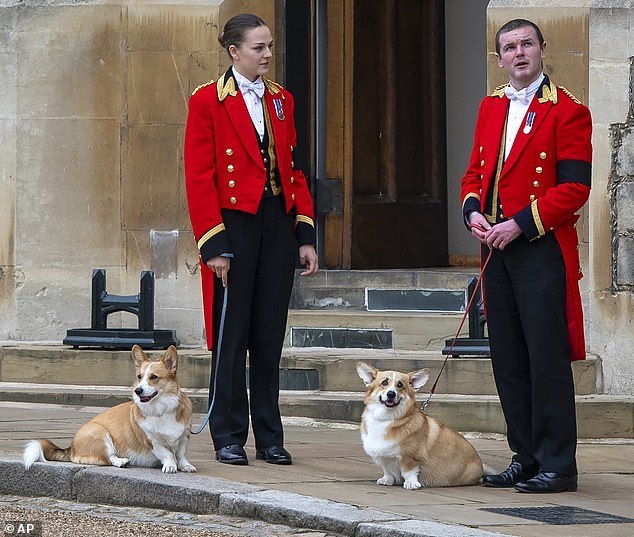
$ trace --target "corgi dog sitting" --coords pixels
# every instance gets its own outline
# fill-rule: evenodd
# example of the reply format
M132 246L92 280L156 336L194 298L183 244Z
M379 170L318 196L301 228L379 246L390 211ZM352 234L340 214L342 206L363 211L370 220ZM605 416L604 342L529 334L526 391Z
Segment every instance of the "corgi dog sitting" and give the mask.
M134 345L131 352L137 377L132 396L133 400L108 409L94 417L78 430L68 448L62 449L48 440L42 439L29 441L23 452L23 463L27 470L36 462L52 461L73 462L78 464L109 465L119 467L134 466L153 467L162 466L163 473L196 472L196 468L187 460L186 455L192 416L192 405L190 399L180 390L176 375L178 360L176 347L170 346L159 361L151 361L138 345Z
M406 374L394 371L381 371L363 362L357 362L356 368L359 375L366 385L365 408L362 415L361 434L364 449L377 465L383 469L384 475L376 481L381 485L402 485L406 489L417 489L421 487L437 487L471 485L478 483L483 476L483 464L475 449L464 437L438 420L424 414L415 402L415 392L426 383L429 377L429 369L423 369Z

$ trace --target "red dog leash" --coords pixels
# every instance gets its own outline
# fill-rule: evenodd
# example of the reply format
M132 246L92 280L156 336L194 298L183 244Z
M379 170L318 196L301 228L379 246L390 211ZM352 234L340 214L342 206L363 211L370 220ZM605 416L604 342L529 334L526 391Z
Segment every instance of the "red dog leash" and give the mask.
M431 389L428 397L421 407L421 411L424 412L428 405L432 396L435 392L437 385L446 365L447 361L456 342L468 314L473 301L476 296L476 293L481 282L483 274L491 258L493 251L492 247L479 273L473 293L469 301L459 327L450 346L445 359L438 375Z

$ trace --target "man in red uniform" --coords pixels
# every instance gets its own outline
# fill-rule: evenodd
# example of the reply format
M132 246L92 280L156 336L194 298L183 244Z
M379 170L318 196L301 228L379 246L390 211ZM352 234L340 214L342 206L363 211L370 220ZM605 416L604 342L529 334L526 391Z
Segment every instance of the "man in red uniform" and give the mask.
M591 119L589 110L564 88L556 85L541 71L546 45L538 27L530 21L517 19L505 24L496 34L496 49L499 66L509 74L510 82L498 88L481 102L475 129L474 144L468 168L462 180L462 201L465 224L481 243L483 256L493 254L483 277L483 285L494 375L507 426L508 443L514 455L510 466L500 474L484 477L484 486L512 487L521 492L557 492L577 490L575 398L570 362L585 358L582 310L578 284L581 274L577 249L576 213L589 198L591 173Z

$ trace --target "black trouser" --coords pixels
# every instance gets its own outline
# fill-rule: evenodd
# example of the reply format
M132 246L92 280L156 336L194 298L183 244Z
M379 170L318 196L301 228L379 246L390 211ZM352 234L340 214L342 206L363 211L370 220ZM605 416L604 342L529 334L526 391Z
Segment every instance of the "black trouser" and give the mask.
M566 278L561 250L553 234L549 234L530 243L522 235L509 244L503 251L495 249L484 275L484 288L494 375L506 422L509 446L516 454L515 458L524 465L537 465L541 471L572 475L577 473L575 458L576 446L576 422L574 393L566 319ZM486 246L483 254L489 255Z
M283 195L271 198L263 198L257 214L253 215L238 211L223 210L223 220L230 239L234 256L231 260L228 276L228 301L222 341L219 357L217 347L224 292L220 280L216 279L214 306L214 348L212 352L212 375L210 387L211 402L217 359L218 367L214 407L210 419L210 429L216 450L230 444L245 445L248 434L250 408L256 448L262 448L284 444L283 431L279 409L279 365L285 332L297 250L293 217L285 212ZM246 355L249 350L249 398L246 386Z

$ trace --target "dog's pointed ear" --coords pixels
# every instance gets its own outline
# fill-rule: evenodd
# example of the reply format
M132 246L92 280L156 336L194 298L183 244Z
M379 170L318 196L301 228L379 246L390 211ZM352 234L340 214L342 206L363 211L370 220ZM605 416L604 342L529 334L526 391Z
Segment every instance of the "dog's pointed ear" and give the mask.
M356 364L356 369L359 376L364 382L367 387L370 384L376 379L377 369L359 360Z
M409 375L410 383L415 390L417 390L426 384L426 383L429 378L430 374L430 369L424 368L419 370L412 372L407 375Z
M140 346L135 344L132 348L131 355L136 367L139 368L143 362L149 361L149 359Z
M178 361L177 351L174 345L171 345L165 352L161 359L163 363L167 370L171 371L176 372Z

